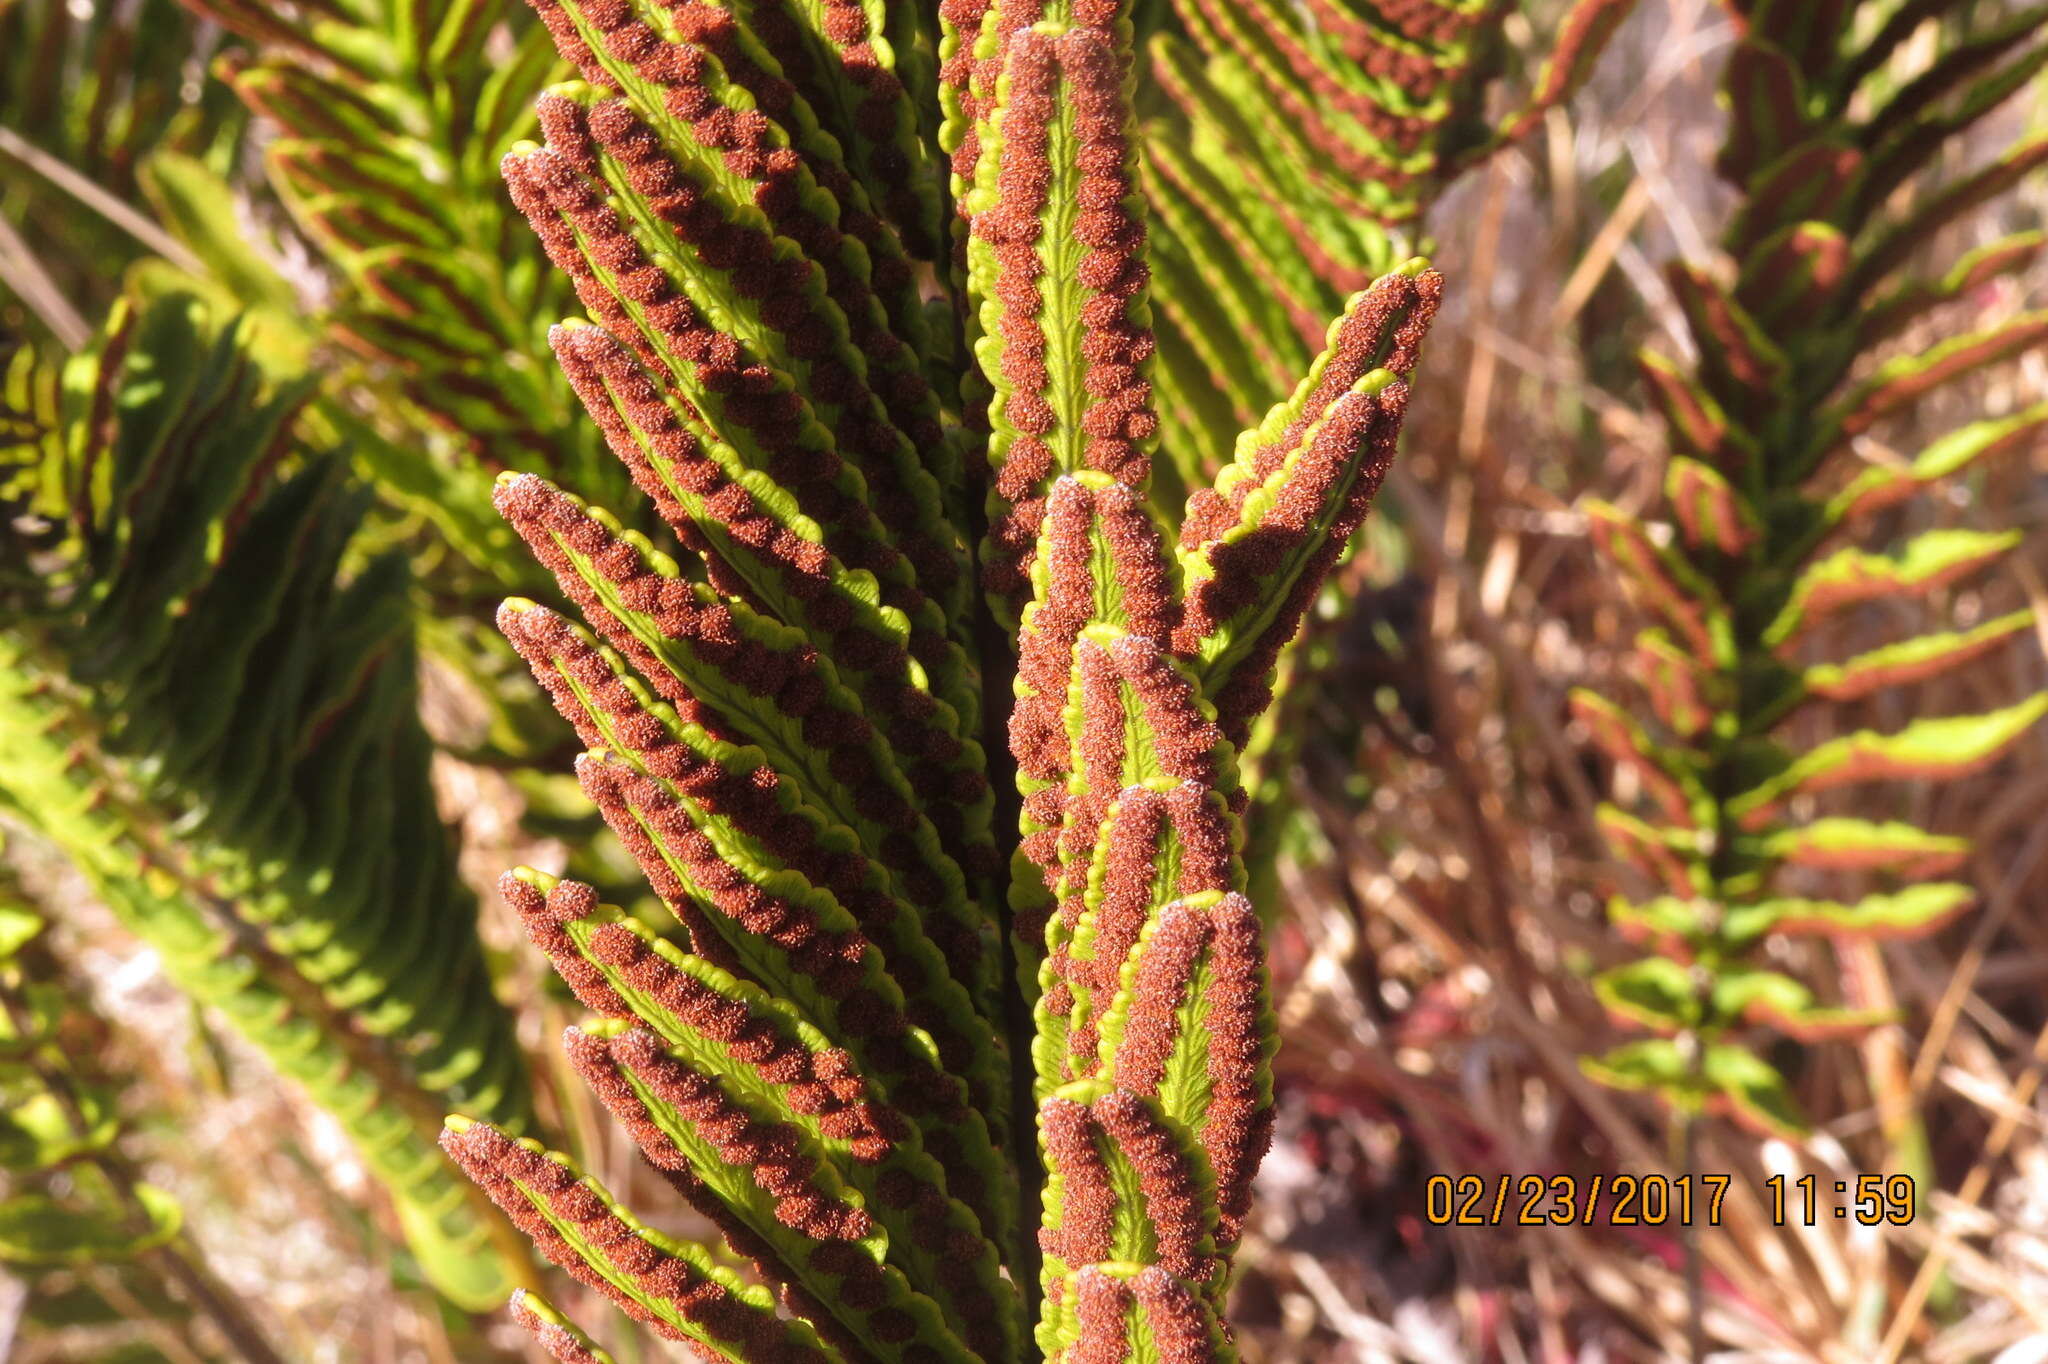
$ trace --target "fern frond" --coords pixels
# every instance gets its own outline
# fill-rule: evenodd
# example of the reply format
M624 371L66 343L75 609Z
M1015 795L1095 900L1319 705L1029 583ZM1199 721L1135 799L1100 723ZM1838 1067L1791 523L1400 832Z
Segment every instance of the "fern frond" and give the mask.
M344 571L363 502L331 453L308 444L298 419L309 385L265 376L242 329L213 323L197 300L173 295L117 314L95 351L72 359L55 394L31 379L35 355L17 355L9 394L40 395L33 429L6 450L8 498L27 512L6 543L0 697L13 739L0 756L0 799L69 854L124 923L159 951L174 981L224 1014L341 1121L395 1197L426 1272L456 1300L494 1300L515 1268L491 1248L495 1218L474 1206L431 1149L436 1113L451 1097L516 1126L529 1120L525 1076L506 1013L496 1000L428 780L429 743L418 724L403 566L388 557Z
M1257 919L1245 895L1235 741L1266 705L1274 659L1366 510L1388 459L1441 282L1418 261L1373 285L1331 333L1331 351L1175 528L1149 487L1159 423L1127 13L1113 3L941 5L933 106L905 111L931 35L906 16L901 50L876 8L545 0L543 15L589 84L558 87L541 101L546 142L506 158L507 183L595 321L556 330L555 352L598 425L686 551L681 563L539 476L502 478L496 503L604 643L526 599L507 601L498 621L587 747L578 777L683 928L676 948L576 884L517 872L503 891L595 1021L570 1033L574 1063L669 1181L775 1284L824 1350L863 1360L1021 1361L1034 1297L1044 1357L1230 1359L1219 1307L1270 1127L1272 1026ZM447 1140L500 1195L534 1204L541 1158L457 1124ZM849 34L905 65L866 118L828 63ZM674 1320L542 1211L528 1223L557 1259L612 1286L641 1319ZM1007 727L1019 834L995 830L997 733L978 688L1015 670ZM874 185L877 165L933 165L950 148L951 225L923 184ZM899 262L930 261L931 319L902 307ZM1042 1264L1025 1224L1043 1205ZM1034 1143L1053 1166L1041 1201Z
M538 463L546 472L607 496L622 484L582 422L559 372L527 361L539 337L534 319L552 316L566 295L558 280L522 261L517 215L504 208L495 177L498 157L531 127L533 97L559 66L544 29L512 8L472 2L428 7L388 4L289 10L257 0L179 0L243 40L215 61L215 73L272 132L262 154L271 187L337 279L336 298L317 323L342 346L369 361L380 400L354 445L385 497L437 524L484 582L502 581L503 546L463 516L476 484L513 463ZM407 426L446 433L425 452L396 434ZM360 410L341 419L364 425Z
M1176 0L1172 8L1185 35L1163 33L1150 46L1147 80L1165 97L1146 140L1149 186L1167 221L1193 228L1177 233L1189 256L1165 258L1162 281L1169 317L1190 348L1200 348L1197 308L1208 295L1262 317L1254 348L1290 349L1268 298L1284 305L1286 323L1310 343L1342 299L1426 244L1417 234L1432 199L1463 170L1523 135L1583 83L1614 32L1634 8L1633 0L1579 0L1564 14L1534 71L1524 103L1490 123L1483 114L1486 93L1502 76L1503 29L1516 7L1430 0L1394 5L1356 0L1320 0L1308 5ZM1273 401L1293 377L1283 369L1277 384L1244 390L1254 411ZM1211 364L1210 379L1234 389L1245 384L1245 374ZM1183 372L1171 380L1187 392L1201 375ZM1217 243L1256 243L1256 249L1217 250Z
M1676 450L1663 491L1676 528L1669 536L1603 503L1586 505L1594 540L1630 594L1661 626L1638 637L1637 656L1661 736L1604 697L1576 696L1574 712L1616 764L1632 769L1649 817L1610 807L1601 822L1616 853L1670 893L1647 901L1613 900L1616 929L1659 954L1602 973L1594 991L1617 1017L1667 1036L1623 1046L1588 1069L1610 1083L1657 1093L1684 1110L1723 1109L1775 1133L1799 1126L1788 1085L1746 1040L1752 1026L1819 1038L1871 1025L1868 1012L1824 1004L1807 985L1755 965L1765 943L1790 936L1887 937L1929 933L1976 901L1969 885L1932 880L1966 860L1968 841L1907 824L1818 814L1810 798L1851 784L1957 778L2001 760L2048 714L2048 693L1978 715L1919 716L1891 732L1856 728L1798 749L1778 736L1809 732L1831 706L1914 685L2017 642L2036 627L2031 611L1957 622L1841 657L1830 626L1875 599L1943 601L1943 589L1984 571L2015 548L2018 534L1942 527L1877 549L1840 541L1871 526L1871 516L2037 437L2048 415L2040 406L1966 423L1904 463L1837 473L1857 438L1921 414L1922 398L2048 342L2048 317L2025 311L1904 356L1879 349L1923 310L2028 258L2038 244L2025 237L1993 243L1930 277L1915 272L1922 249L2041 162L2037 138L1989 164L1937 183L1929 162L2048 60L2036 16L2021 14L1973 35L1944 26L1929 66L1901 85L1883 75L1906 30L1941 6L1838 5L1733 5L1742 33L1723 80L1731 117L1717 168L1739 193L1723 239L1727 265L1684 264L1671 277L1701 359L1689 369L1651 354L1643 368ZM1875 876L1879 888L1847 901L1777 890L1786 868Z

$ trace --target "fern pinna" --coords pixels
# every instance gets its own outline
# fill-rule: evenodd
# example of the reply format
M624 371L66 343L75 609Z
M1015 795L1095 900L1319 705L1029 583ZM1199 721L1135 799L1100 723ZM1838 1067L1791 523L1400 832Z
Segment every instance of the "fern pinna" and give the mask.
M588 747L578 776L683 928L674 942L575 883L521 870L502 883L532 936L597 1020L569 1033L569 1055L658 1169L780 1293L790 1315L704 1250L649 1230L555 1154L463 1117L443 1142L552 1258L660 1333L718 1359L843 1361L1224 1360L1235 1355L1220 1307L1269 1123L1271 1035L1258 926L1242 891L1234 749L1269 699L1274 658L1368 506L1388 462L1440 281L1415 261L1355 297L1295 394L1244 435L1219 478L1190 498L1174 545L1146 486L1155 439L1144 217L1130 132L1131 23L1106 0L946 0L934 21L907 4L542 0L540 12L585 81L554 88L539 106L547 141L506 159L507 183L592 318L554 331L555 353L598 425L683 549L680 560L534 474L502 477L496 500L595 633L525 599L505 603L499 622ZM517 1313L561 1359L599 1358L595 1345L538 1298Z
M1887 732L1855 728L1803 749L1777 736L1820 729L1818 711L1930 678L2031 635L2033 616L2024 609L1840 657L1828 634L1869 602L1927 596L1993 566L2020 537L1978 529L1928 529L1874 553L1858 544L1899 524L1890 510L2048 432L2048 403L1979 419L1938 438L1909 460L1855 463L1864 436L1912 415L1925 394L2048 339L2048 312L2021 312L1915 353L1893 354L1908 326L2039 256L2043 234L2030 230L1983 244L1932 277L1908 268L1947 229L2048 161L2048 138L2033 136L1991 163L1933 181L1930 162L2048 63L2036 9L1983 33L1950 33L1964 6L1750 1L1728 5L1740 33L1723 81L1731 120L1716 167L1739 191L1719 266L1680 264L1669 275L1701 358L1691 367L1648 353L1642 367L1673 444L1664 487L1668 532L1601 501L1586 504L1593 539L1653 624L1637 637L1634 670L1645 684L1656 733L1615 701L1581 691L1573 706L1594 742L1631 775L1637 808L1601 810L1609 843L1663 893L1611 902L1615 927L1655 953L1601 974L1594 988L1611 1013L1661 1036L1624 1044L1588 1068L1613 1084L1657 1092L1686 1114L1714 1107L1768 1131L1797 1131L1801 1121L1783 1075L1744 1042L1746 1023L1812 1038L1871 1026L1880 1016L1827 1003L1804 983L1764 963L1771 944L1794 936L1885 937L1928 932L1973 903L1972 888L1943 878L1967 860L1968 842L1902 822L1843 817L1813 798L1853 783L1954 779L1995 761L2048 711L2047 693L1981 715L1920 717ZM1942 19L1944 40L1923 72L1901 83L1886 70L1900 46L1925 20ZM1822 896L1826 879L1844 873L1880 887L1847 902Z

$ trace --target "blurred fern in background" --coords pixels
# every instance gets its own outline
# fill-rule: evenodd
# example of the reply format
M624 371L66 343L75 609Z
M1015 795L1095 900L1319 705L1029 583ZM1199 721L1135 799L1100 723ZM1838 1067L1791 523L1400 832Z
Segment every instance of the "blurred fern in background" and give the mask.
M1663 1036L1620 1046L1588 1067L1608 1083L1654 1091L1685 1112L1724 1108L1766 1132L1797 1133L1804 1125L1781 1074L1744 1040L1745 1024L1769 1024L1806 1040L1869 1029L1887 1015L1837 1004L1769 963L1769 944L1785 935L1894 938L1929 933L1976 901L1972 886L1939 878L1967 861L1969 841L1908 823L1847 814L1820 794L1871 781L1954 779L1991 765L2048 712L2048 690L1977 715L1922 715L1889 732L1856 727L1856 704L1889 688L1917 685L2034 637L2033 610L1959 621L1843 657L1827 624L1866 602L1924 596L1995 567L2021 538L1999 530L1929 530L1877 554L1858 546L1888 510L2048 432L2048 402L1967 422L1908 459L1843 472L1851 447L1910 415L1948 385L2048 340L2048 312L2026 310L1905 355L1886 345L1916 317L2032 261L2043 246L2039 230L1997 238L1928 276L1913 269L1921 245L2048 162L2048 137L2031 136L1996 161L1914 192L1928 163L2048 63L2036 12L1948 38L1921 77L1898 87L1877 74L1911 29L1876 5L1731 5L1743 30L1723 78L1730 119L1715 169L1739 190L1722 241L1727 265L1686 261L1669 272L1699 358L1689 366L1648 351L1642 369L1673 446L1662 489L1670 522L1656 527L1604 501L1585 504L1595 542L1651 625L1637 639L1634 664L1660 731L1654 735L1617 700L1581 690L1572 701L1592 740L1631 777L1636 800L1600 811L1608 840L1659 895L1612 902L1615 928L1656 953L1601 974L1594 990L1612 1013ZM1848 902L1818 894L1816 873L1850 873L1875 887Z
M488 1301L515 1271L491 1250L491 1227L438 1160L430 1139L446 1099L460 1099L522 1126L529 1115L526 1074L474 934L475 902L459 881L428 781L429 744L418 723L404 560L390 555L357 562L349 545L367 502L336 453L304 444L298 427L310 380L266 374L239 323L214 321L199 300L172 294L140 307L122 303L91 349L65 360L22 349L6 371L5 501L11 518L0 570L7 631L0 638L0 700L10 738L0 759L0 803L62 850L187 991L223 1012L345 1125L391 1190L425 1269L458 1301Z

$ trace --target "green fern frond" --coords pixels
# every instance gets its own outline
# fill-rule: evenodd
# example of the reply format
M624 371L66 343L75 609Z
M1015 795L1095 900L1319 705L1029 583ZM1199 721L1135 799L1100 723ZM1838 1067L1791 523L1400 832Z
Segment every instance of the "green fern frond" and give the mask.
M578 777L683 927L674 947L576 883L519 871L503 887L536 943L597 1019L570 1032L574 1063L668 1181L774 1283L805 1330L772 1348L851 1361L1063 1359L1233 1359L1220 1309L1270 1125L1273 1034L1258 921L1244 892L1236 747L1270 699L1276 657L1369 504L1388 462L1441 281L1415 261L1355 298L1295 397L1239 442L1239 459L1174 522L1150 476L1166 421L1153 388L1145 210L1130 101L1134 32L1122 5L945 2L935 36L888 6L543 0L541 14L583 79L542 97L543 145L518 147L504 164L510 190L594 320L557 329L553 348L588 410L685 552L680 562L542 477L505 476L495 500L595 634L524 598L506 602L498 621L587 747ZM641 1318L730 1354L743 1327L693 1333L648 1275L693 1252L651 1240L547 1157L458 1119L446 1143L557 1259ZM947 156L951 219L924 174Z
M357 564L349 544L365 504L333 454L307 445L298 422L310 385L265 375L238 324L218 325L194 298L167 296L143 308L121 307L94 351L72 358L57 381L31 351L17 354L7 382L8 403L26 416L4 453L7 499L18 515L6 542L0 696L11 738L0 758L0 800L69 854L124 923L158 950L176 982L224 1014L343 1123L395 1197L426 1272L454 1298L471 1303L497 1297L514 1267L491 1247L494 1224L441 1165L432 1146L435 1118L451 1098L519 1126L529 1120L523 1064L492 986L428 779L429 742L418 724L404 567L391 557Z
M1859 729L1799 749L1777 741L1787 721L1942 675L2035 632L2031 611L1956 622L1840 657L1827 626L1875 599L1944 601L1943 589L1997 565L2021 537L1976 529L1934 529L1877 550L1852 541L1874 514L2038 437L2048 414L2041 406L1966 423L1906 462L1839 473L1856 438L1917 413L1923 397L2048 341L2048 315L2026 311L1905 356L1879 350L1911 317L2029 258L2037 244L2025 237L1993 244L1930 276L1916 262L1943 229L2010 187L2048 152L2033 138L1987 166L1938 180L1931 161L2048 61L2036 14L1970 34L1944 23L1930 66L1902 85L1885 74L1907 24L1880 21L1881 5L1731 4L1742 33L1723 78L1730 118L1717 169L1739 192L1722 244L1729 262L1676 267L1671 278L1701 358L1692 368L1649 354L1643 368L1676 450L1664 488L1675 531L1667 535L1605 504L1586 504L1595 542L1638 604L1661 625L1637 640L1660 736L1603 698L1576 697L1575 712L1651 809L1602 811L1613 851L1670 894L1611 905L1616 928L1660 954L1605 971L1593 986L1612 1014L1673 1039L1626 1045L1588 1068L1604 1081L1657 1093L1688 1112L1717 1107L1775 1133L1798 1127L1788 1085L1749 1045L1752 1028L1818 1038L1872 1024L1870 1014L1823 1004L1806 985L1755 965L1766 942L1791 935L1894 936L1929 933L1976 901L1970 886L1926 879L1959 867L1968 842L1907 824L1817 815L1812 797L1854 783L1955 779L1999 761L2048 713L2048 693L1979 715L1921 716L1890 732ZM1880 888L1848 902L1780 892L1781 871L1876 876ZM1930 16L1943 6L1907 6L1895 16Z
M385 415L348 409L354 453L388 499L433 521L485 582L502 582L508 560L488 525L465 522L476 485L516 461L608 496L623 484L597 447L558 371L534 360L535 345L566 295L558 280L522 258L523 232L497 190L497 159L532 126L532 98L560 67L546 32L517 8L480 0L419 4L382 0L363 5L285 9L257 0L180 0L244 41L215 61L215 72L272 133L262 149L270 186L335 275L335 298L317 324L346 351L367 359ZM424 457L408 428L440 432Z

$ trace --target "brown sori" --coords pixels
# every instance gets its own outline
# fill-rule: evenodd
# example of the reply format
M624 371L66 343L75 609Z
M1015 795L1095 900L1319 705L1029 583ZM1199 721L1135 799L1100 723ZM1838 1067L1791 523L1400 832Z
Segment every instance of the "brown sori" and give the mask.
M746 636L724 604L700 602L690 584L652 572L639 552L546 482L527 476L499 485L498 506L589 619L685 719L732 743L749 743L758 737L713 709L616 616L570 561L562 546L583 556L612 584L625 607L649 613L666 638L687 645L695 661L716 670L734 687L803 722L805 737L830 754L828 769L855 800L855 813L877 825L874 852L907 899L907 904L873 880L860 856L823 850L813 823L783 809L772 795L781 778L766 764L733 775L722 795L698 779L691 793L740 824L816 884L830 889L892 958L892 969L913 994L927 988L917 972L917 957L901 937L919 917L909 905L926 906L922 924L961 981L976 980L984 950L976 920L956 887L950 894L915 838L919 815L902 791L877 778L871 734L864 717L829 707L814 651L775 649ZM640 718L643 707L602 682L607 666L563 621L542 607L502 613L501 625L587 743L599 747L609 740L552 674L559 667L605 688L599 695L611 731L643 766L690 765L685 755L668 753L670 737ZM912 780L937 775L912 766ZM941 1019L925 1025L951 1031Z
M500 881L500 889L557 970L585 1006L608 1018L633 1018L639 1015L610 985L600 967L608 967L679 1026L724 1048L726 1053L780 1090L792 1110L815 1119L824 1135L847 1143L854 1159L868 1165L883 1162L909 1133L904 1117L873 1094L848 1054L838 1047L815 1053L787 1034L786 1025L742 1001L721 993L671 962L644 937L621 923L603 924L590 934L587 960L567 934L565 924L594 917L599 907L595 889L577 882L561 881L545 894L510 873Z
M565 1326L542 1318L534 1312L527 1302L526 1289L514 1291L510 1306L512 1318L524 1329L560 1364L598 1364L599 1356Z
M602 1197L559 1164L483 1123L445 1130L441 1141L448 1153L547 1257L586 1285L607 1295L620 1309L670 1340L689 1341L689 1336L616 1285L582 1256L542 1213L526 1191L538 1196L552 1215L573 1226L640 1295L670 1304L678 1316L719 1340L737 1343L748 1359L771 1364L831 1364L828 1354L801 1340L771 1314L739 1301L721 1284L647 1240L609 1208Z
M972 233L990 246L997 264L992 294L1000 302L1001 372L1010 390L1001 399L1003 420L1016 432L994 474L994 491L1007 508L989 529L995 556L984 568L984 587L1016 600L1029 589L1028 564L1045 511L1046 483L1058 473L1090 468L1132 487L1141 487L1149 474L1148 444L1158 430L1145 370L1154 348L1150 329L1136 316L1147 280L1142 219L1132 210L1133 178L1121 89L1126 67L1108 38L1095 28L1078 26L1056 36L1025 28L1010 39L1004 61L1007 101L999 112L1003 154L993 205L973 215ZM1071 106L1079 178L1074 236L1086 248L1075 277L1087 294L1079 315L1085 405L1079 414L1058 414L1047 398L1051 383L1041 322L1042 226L1051 174L1045 148L1060 96ZM1063 466L1054 439L1077 447Z

